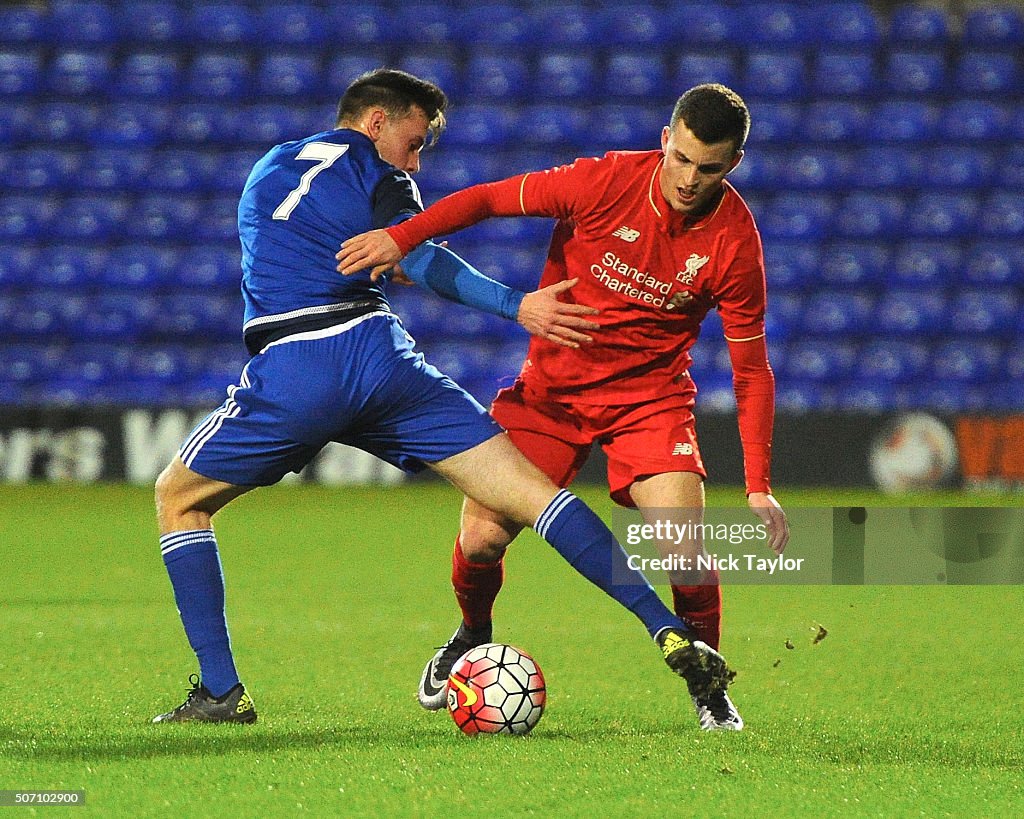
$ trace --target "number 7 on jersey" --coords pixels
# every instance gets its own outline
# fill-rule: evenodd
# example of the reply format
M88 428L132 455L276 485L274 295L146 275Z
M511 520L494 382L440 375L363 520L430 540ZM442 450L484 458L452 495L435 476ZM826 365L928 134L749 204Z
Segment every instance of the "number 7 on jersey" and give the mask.
M297 160L316 160L316 164L302 175L298 187L291 191L288 195L273 212L273 220L288 220L292 212L303 196L309 193L312 181L318 174L329 167L349 149L348 143L341 145L323 142L313 142L304 146L296 156Z

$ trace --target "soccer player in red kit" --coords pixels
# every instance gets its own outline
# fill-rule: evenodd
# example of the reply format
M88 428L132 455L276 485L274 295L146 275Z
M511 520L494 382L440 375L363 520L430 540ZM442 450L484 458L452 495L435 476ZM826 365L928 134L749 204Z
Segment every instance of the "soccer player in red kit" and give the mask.
M770 454L774 409L774 380L765 344L765 276L760 238L750 211L725 176L740 162L751 119L741 97L720 84L693 87L679 99L661 136L661 151L617 152L466 189L447 197L402 224L348 239L337 256L339 272L350 273L372 266L374 275L389 269L421 242L496 216L546 216L558 219L540 284L578 278L570 298L600 310L594 336L567 327L556 340L533 337L517 383L499 392L490 411L521 451L559 486L570 485L596 441L607 454L610 495L620 505L638 508L650 523L671 510L703 511L705 471L694 429L695 385L687 371L702 319L712 307L720 312L733 370L748 504L765 525L771 549L781 554L789 535L785 514L770 492ZM444 706L445 684L451 665L466 649L491 639L491 611L503 579L502 555L521 528L467 498L453 557L453 585L464 617L461 627L425 668L418 698L425 708L438 709ZM675 611L709 646L719 647L722 599L716 571L701 577L670 575ZM703 730L741 730L744 722L724 691L693 702ZM685 544L659 544L664 551L694 557L704 549L699 537Z

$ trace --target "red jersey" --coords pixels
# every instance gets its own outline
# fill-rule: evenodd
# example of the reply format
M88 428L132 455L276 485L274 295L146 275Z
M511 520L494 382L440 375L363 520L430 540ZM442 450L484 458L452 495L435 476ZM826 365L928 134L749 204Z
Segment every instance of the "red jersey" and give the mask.
M716 209L696 222L676 212L665 201L659 186L662 152L610 152L603 157L578 159L574 164L465 189L388 231L404 253L427 238L458 230L489 216L530 215L558 218L541 281L543 287L568 278L580 278L567 298L600 309L593 343L572 349L532 336L521 378L533 392L551 400L594 405L634 404L674 392L696 391L689 374L690 350L699 335L701 321L712 307L719 310L732 357L749 491L768 491L768 464L774 401L774 383L764 350L765 275L760 238L752 216L736 190L727 183Z

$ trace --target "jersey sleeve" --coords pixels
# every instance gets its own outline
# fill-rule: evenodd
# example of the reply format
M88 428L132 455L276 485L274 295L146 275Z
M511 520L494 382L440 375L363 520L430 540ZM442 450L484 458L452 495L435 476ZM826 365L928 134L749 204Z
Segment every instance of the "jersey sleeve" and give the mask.
M408 173L395 169L384 176L374 188L372 202L374 228L384 228L395 224L423 211L422 200L417 185Z
M718 307L727 341L750 340L764 335L764 321L766 301L766 281L761 241L756 229L751 226L745 236L739 239L732 250L725 286L717 296Z

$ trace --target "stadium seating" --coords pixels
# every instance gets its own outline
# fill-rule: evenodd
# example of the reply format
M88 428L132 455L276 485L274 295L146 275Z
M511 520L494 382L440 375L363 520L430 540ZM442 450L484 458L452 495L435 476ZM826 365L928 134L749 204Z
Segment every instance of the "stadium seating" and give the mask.
M719 81L738 89L750 106L753 124L744 160L730 177L759 219L770 291L767 322L782 409L1024 409L1024 309L1024 13L1005 3L879 5L851 0L836 3L630 0L621 5L505 0L491 4L430 0L345 3L139 0L128 13L113 0L59 0L50 4L4 4L0 9L0 310L7 343L0 350L0 402L88 403L126 401L159 404L219 402L241 367L237 197L253 164L270 145L330 128L340 91L361 72L389 63L441 82L453 100L450 124L436 153L425 154L419 182L426 202L465 186L616 149L654 149L677 93L698 82ZM393 288L395 305L427 350L485 400L521 363L525 335L515 324L462 309L415 291ZM526 289L535 285L551 230L549 219L488 220L452 238L453 246L487 273ZM732 408L728 358L718 327L708 326L695 354L703 407Z

